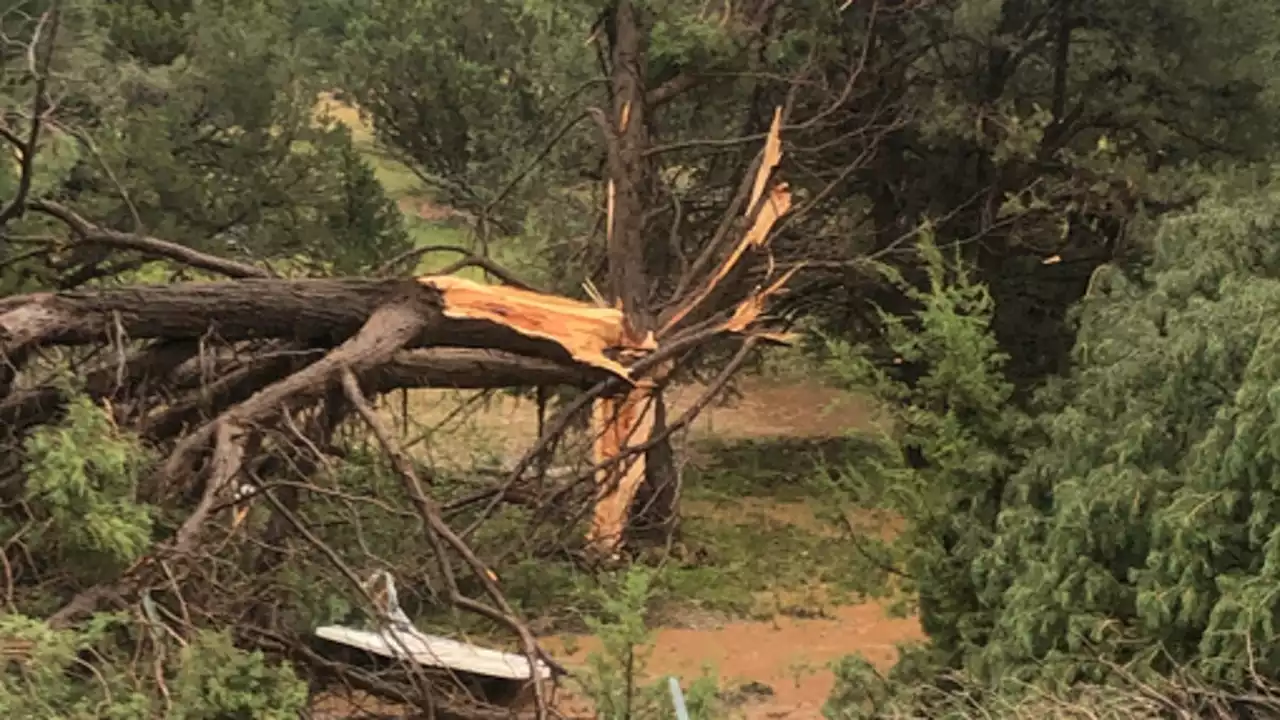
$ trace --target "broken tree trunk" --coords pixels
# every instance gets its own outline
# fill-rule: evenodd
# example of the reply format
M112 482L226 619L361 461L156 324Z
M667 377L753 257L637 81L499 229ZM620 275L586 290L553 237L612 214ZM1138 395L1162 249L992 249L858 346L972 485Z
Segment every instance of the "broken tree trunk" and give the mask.
M651 148L645 92L645 55L637 7L629 0L614 2L610 82L613 104L609 118L599 109L593 113L605 141L608 167L606 235L607 239L608 287L615 307L623 311L628 339L636 345L652 345L657 320L649 301L650 278L662 271L662 254L647 246L646 214L654 201L654 167L647 153ZM662 383L648 382L621 398L600 398L593 411L593 433L595 437L595 460L600 463L617 456L625 446L652 443L652 448L597 472L597 504L587 541L598 554L613 557L630 527L631 504L642 484L673 485L676 481L674 457L669 438L653 409L661 401ZM674 531L676 508L672 505L669 516L657 520Z
M652 233L644 222L656 199L644 86L644 53L636 7L628 0L614 3L611 86L614 102L612 120L598 110L592 113L605 139L609 173L606 187L608 280L615 307L623 311L630 345L658 345L677 331L715 316L720 310L733 309L733 314L720 329L741 333L761 315L766 298L780 290L791 274L743 298L732 296L730 277L748 254L766 251L769 235L777 219L791 208L786 186L769 187L773 171L781 160L781 109L776 110L757 171L743 182L738 202L748 197L745 233L728 249L709 243L692 272L711 268L706 277L659 316L650 305L650 280L665 269L664 243L648 243ZM597 399L593 419L596 465L627 454L626 446L646 445L645 452L597 471L597 502L588 541L599 554L613 557L627 534L640 539L634 531L647 528L646 536L653 537L655 528L674 533L678 519L679 472L666 424L662 390L672 367L668 363L621 398Z
M177 412L200 424L182 434L158 472L150 475L142 493L154 499L180 492L195 507L170 539L162 541L117 580L82 591L48 620L53 627L64 627L106 597L135 590L145 570L168 558L185 555L197 546L205 522L242 469L258 427L364 377L375 387L401 381L420 386L424 375L443 374L449 365L472 378L475 363L502 363L513 380L521 376L514 366L527 362L531 371L518 384L531 385L555 375L582 378L601 388L601 380L612 379L623 389L631 386L630 370L617 359L645 357L654 348L630 345L621 311L508 287L486 286L449 276L401 280L286 280L260 279L33 294L0 300L0 362L21 372L34 350L54 345L116 344L121 350L117 379L131 372L126 342L153 340L159 344L135 354L136 366L163 364L180 385L189 373L183 356L216 363L219 349L238 343L265 341L300 357L256 375L258 357L250 357L245 367L253 382L240 387L236 373L227 373L237 390L224 389L215 411L199 406L194 413L182 400L160 403L159 415L142 419L143 427L153 432L160 426L179 429L187 425L163 413ZM0 410L18 415L39 407L45 388L0 393Z
M374 372L384 387L411 380L415 385L486 386L479 372L500 371L503 382L532 385L553 377L588 384L608 374L625 376L625 368L607 354L622 349L621 313L574 301L501 287L481 286L458 278L427 278L402 280L323 279L319 280L248 280L135 287L17 296L0 301L0 356L16 364L34 347L134 340L234 342L275 338L314 348L331 348L356 334L381 307L408 304L421 323L402 351L397 351Z

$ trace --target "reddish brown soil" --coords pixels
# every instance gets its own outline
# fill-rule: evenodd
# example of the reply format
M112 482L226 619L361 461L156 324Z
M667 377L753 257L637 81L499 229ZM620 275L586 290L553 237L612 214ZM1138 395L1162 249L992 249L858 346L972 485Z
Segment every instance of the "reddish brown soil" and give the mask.
M697 627L659 629L648 672L655 677L674 674L691 683L708 663L728 691L754 681L772 689L774 695L752 699L737 710L746 720L817 718L835 679L826 664L845 655L859 653L883 669L896 661L895 644L922 636L916 620L889 618L878 604L828 608L829 618L731 622L726 624L696 623ZM779 383L753 377L744 381L740 400L706 410L690 429L691 439L744 440L772 437L817 438L839 435L850 429L872 429L873 411L863 399L809 381ZM497 400L454 426L455 448L482 443L495 456L514 459L536 436L536 410L531 401ZM834 532L814 519L811 509L801 503L772 502L761 498L740 498L729 504L689 501L685 513L704 516L726 513L759 515L821 533ZM414 423L429 424L443 420L459 401L459 392L428 390L410 393L409 408ZM581 663L588 652L598 647L594 638L574 638L575 654L565 653L561 637L543 638L549 650L570 666ZM704 388L687 386L671 395L671 417L677 416L698 398ZM561 711L573 718L593 717L585 705L562 690ZM891 533L896 524L877 517L873 522ZM396 397L386 409L398 415L400 402Z
M749 700L740 710L742 717L752 720L771 718L799 719L821 718L821 708L835 681L826 664L849 654L860 653L879 668L886 669L896 660L896 644L921 637L916 620L888 618L879 606L868 604L833 609L831 619L796 619L781 617L771 621L735 622L711 629L662 629L656 635L655 646L648 662L648 673L655 678L667 675L680 676L685 686L700 675L706 665L719 678L722 689L731 690L753 682L768 686L774 695ZM580 638L574 655L562 654L563 644L553 638L545 643L548 650L572 666L600 645L592 638ZM562 711L574 718L592 718L584 703L568 701Z
M427 199L414 197L401 198L397 203L402 213L415 215L424 220L432 222L438 222L458 217L458 213L449 207L434 203Z

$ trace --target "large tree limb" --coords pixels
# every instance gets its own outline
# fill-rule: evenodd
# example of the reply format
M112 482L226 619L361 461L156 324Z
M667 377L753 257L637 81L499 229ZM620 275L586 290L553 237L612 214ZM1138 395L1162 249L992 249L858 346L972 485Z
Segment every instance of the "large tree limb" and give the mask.
M625 346L620 313L567 299L508 288L484 286L454 278L428 277L417 279L328 279L296 280L250 279L228 282L144 286L26 295L0 300L0 358L14 359L33 346L87 344L125 337L130 339L203 340L212 336L224 342L276 338L312 346L332 347L356 333L377 309L394 302L410 301L422 316L420 332L405 345L409 347L444 346L493 349L569 365L590 366L625 375L625 369L608 355Z
M191 475L198 457L214 444L213 471L195 511L184 522L173 539L150 553L144 562L115 582L96 586L79 594L50 620L62 627L106 597L127 592L137 582L138 570L160 557L184 553L194 545L216 494L239 469L239 429L250 429L304 401L313 399L337 385L346 374L355 377L381 368L406 346L444 340L499 341L574 359L609 378L624 379L627 371L603 354L609 339L622 336L620 315L565 299L512 290L469 285L462 281L425 278L407 281L248 281L110 290L94 293L41 294L0 302L0 349L12 354L39 344L94 341L110 334L196 340L212 330L232 341L272 335L315 343L349 334L336 349L299 371L269 385L184 437L175 447L156 477L160 491ZM502 304L503 292L517 293ZM439 531L448 540L452 532Z
M588 387L608 375L603 372L498 350L463 348L423 348L396 352L387 362L360 373L361 382L374 395L402 389L421 388L482 389L562 385ZM297 369L297 364L306 359L305 353L293 356L279 356L262 358L224 374L207 386L199 388L146 419L142 425L143 435L155 438L171 437L206 411L219 412L233 404L245 401L256 389Z
M320 360L301 371L263 389L187 436L175 447L159 472L159 481L162 487L181 477L189 477L193 458L216 438L211 473L196 509L183 522L172 540L160 546L118 581L95 586L79 594L49 619L52 627L65 627L81 614L90 611L100 599L126 591L136 580L137 571L163 557L190 552L193 547L217 495L240 469L243 452L241 429L251 427L285 408L286 404L320 394L341 380L341 374L351 368L365 369L383 362L421 332L428 319L421 306L424 296L411 294L389 303L372 313L360 332Z
M161 481L171 481L186 474L194 457L208 443L218 427L229 425L247 427L261 422L302 400L320 396L340 379L340 373L349 369L363 371L380 365L420 334L428 322L429 312L422 307L423 296L408 296L379 308L369 318L360 332L320 360L302 370L255 393L245 401L220 415L218 419L185 436L174 449L160 473Z
M48 200L41 199L28 202L27 208L57 219L69 227L80 239L82 243L105 246L113 249L133 251L149 256L171 260L199 269L234 278L270 278L272 273L256 266L207 254L173 242L138 234L121 232L100 227L61 204Z

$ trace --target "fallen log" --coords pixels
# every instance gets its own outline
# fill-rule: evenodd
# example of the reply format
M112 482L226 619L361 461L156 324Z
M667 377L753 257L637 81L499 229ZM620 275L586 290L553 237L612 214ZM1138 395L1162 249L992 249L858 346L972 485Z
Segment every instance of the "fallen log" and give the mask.
M422 327L403 346L408 349L441 346L501 351L570 366L588 366L625 376L624 368L606 354L623 342L620 313L566 299L503 287L485 286L455 278L425 278L413 279L247 279L234 281L129 287L18 296L0 301L0 357L14 361L36 346L79 345L127 339L239 341L272 338L288 340L309 347L334 347L360 331L377 309L391 305L411 307ZM453 356L455 370L462 357Z

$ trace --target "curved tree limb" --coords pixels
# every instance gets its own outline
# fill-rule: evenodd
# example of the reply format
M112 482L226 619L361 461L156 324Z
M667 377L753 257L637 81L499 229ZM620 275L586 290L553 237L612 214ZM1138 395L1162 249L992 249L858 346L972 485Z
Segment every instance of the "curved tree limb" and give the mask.
M172 539L158 547L117 581L94 586L79 594L48 619L51 627L66 627L83 613L89 612L103 598L124 593L138 581L138 571L162 558L188 552L194 545L217 494L239 469L243 447L237 438L238 428L247 428L261 422L288 403L324 392L349 367L366 368L384 361L420 333L427 321L419 297L407 297L378 309L370 317L361 331L323 358L305 369L265 388L184 438L173 450L159 472L158 481L162 487L189 475L195 456L216 439L211 474L196 510L188 516Z
M152 237L102 228L62 205L53 201L40 199L27 202L28 208L59 220L70 228L80 239L82 243L100 245L116 249L139 252L148 256L170 260L195 268L234 278L269 278L273 275L266 270L252 265L203 253L179 244Z

